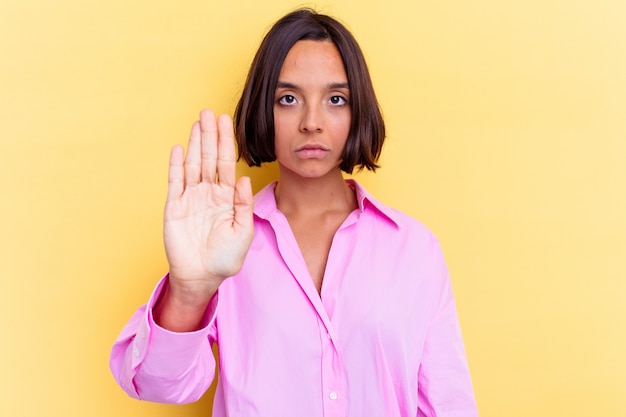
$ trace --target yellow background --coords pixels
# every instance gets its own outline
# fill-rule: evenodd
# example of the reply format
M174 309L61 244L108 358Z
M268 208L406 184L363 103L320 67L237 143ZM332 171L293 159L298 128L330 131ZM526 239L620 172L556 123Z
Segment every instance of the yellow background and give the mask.
M357 176L376 196L424 221L440 237L450 266L481 416L626 416L626 3L622 0L352 1L306 3L346 21L366 53L389 129L380 172ZM211 398L186 406L150 404L129 399L115 384L108 370L109 348L123 325L166 269L161 240L161 220L169 147L187 139L189 128L203 106L231 114L253 54L270 23L299 4L292 1L153 1L0 0L0 316L3 324L0 348L0 416L208 416ZM256 190L275 175L275 169L240 170L252 174Z

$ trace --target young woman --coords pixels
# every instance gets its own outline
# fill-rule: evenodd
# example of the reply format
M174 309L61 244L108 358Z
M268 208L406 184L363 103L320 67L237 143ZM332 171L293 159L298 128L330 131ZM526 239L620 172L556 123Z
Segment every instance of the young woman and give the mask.
M169 186L164 218L164 239L170 271L158 284L147 305L139 309L121 333L112 350L111 367L115 378L130 396L150 401L182 403L198 400L214 379L215 361L211 347L215 342L219 349L219 378L212 416L386 416L477 416L476 409L448 273L437 239L419 222L379 202L356 182L344 180L342 173L364 168L375 170L386 131L363 56L350 32L333 18L303 9L281 18L266 35L252 64L235 116L238 153L250 166L277 160L280 178L253 197L249 178L235 178L236 155L231 118L204 110L192 128L186 156L180 146L173 147L170 159Z

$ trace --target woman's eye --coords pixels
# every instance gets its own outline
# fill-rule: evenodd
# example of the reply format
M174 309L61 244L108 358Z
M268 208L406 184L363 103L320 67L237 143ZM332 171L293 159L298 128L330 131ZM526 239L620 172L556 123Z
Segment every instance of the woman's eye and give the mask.
M279 103L285 105L291 105L296 103L296 100L294 96L290 95L283 95L278 101Z
M347 100L344 97L340 96L332 96L330 99L330 103L334 105L342 105L346 104Z

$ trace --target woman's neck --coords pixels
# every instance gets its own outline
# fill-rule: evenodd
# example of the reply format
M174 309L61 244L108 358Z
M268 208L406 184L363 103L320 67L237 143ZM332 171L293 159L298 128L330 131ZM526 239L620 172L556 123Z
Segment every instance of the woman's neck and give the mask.
M338 169L322 177L314 178L305 178L281 173L280 179L275 190L276 207L288 217L292 215L320 215L330 212L342 212L349 213L358 207L355 192L346 183L340 170Z

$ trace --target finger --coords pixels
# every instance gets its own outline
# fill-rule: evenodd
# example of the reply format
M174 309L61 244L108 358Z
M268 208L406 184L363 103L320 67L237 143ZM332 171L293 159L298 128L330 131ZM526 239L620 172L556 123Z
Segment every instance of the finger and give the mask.
M192 127L184 164L184 171L185 185L187 186L199 184L201 172L200 150L201 146L200 141L200 126L199 122L195 122Z
M236 160L234 140L233 125L232 119L227 115L223 114L218 117L218 128L219 132L218 139L218 147L217 170L219 182L224 185L234 187L236 180Z
M200 114L201 142L201 177L203 182L215 183L216 179L216 169L218 154L217 146L218 138L218 130L214 113L210 110L203 110Z
M235 188L234 205L234 209L235 223L236 223L245 228L253 227L253 197L250 178L248 177L242 177L237 180Z
M168 192L167 197L169 201L176 198L182 194L184 189L184 170L183 166L184 152L182 145L175 145L170 152L168 178Z

